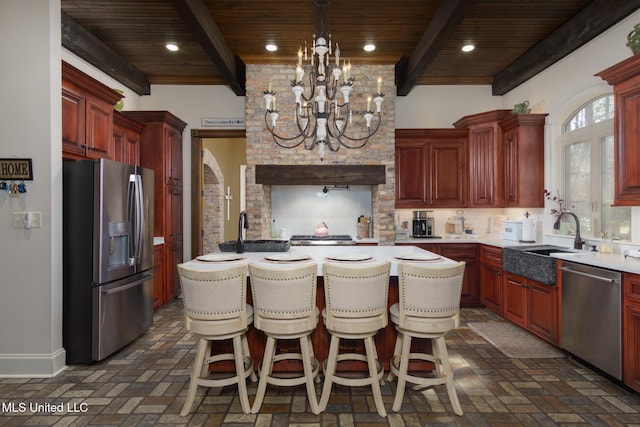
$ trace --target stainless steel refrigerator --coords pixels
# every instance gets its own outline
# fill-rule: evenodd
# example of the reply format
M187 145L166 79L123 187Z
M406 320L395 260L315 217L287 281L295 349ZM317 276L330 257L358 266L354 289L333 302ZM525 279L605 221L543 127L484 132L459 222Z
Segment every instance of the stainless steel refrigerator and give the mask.
M102 159L96 160L64 161L63 170L63 341L67 364L86 364L103 359L130 343L145 332L152 325L153 307L153 241L154 171L137 166Z

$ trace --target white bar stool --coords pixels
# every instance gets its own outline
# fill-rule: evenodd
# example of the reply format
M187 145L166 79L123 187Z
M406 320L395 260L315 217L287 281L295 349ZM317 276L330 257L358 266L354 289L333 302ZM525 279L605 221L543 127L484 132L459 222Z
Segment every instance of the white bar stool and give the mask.
M397 331L397 337L393 356L390 364L391 370L387 379L398 378L395 397L392 409L397 412L401 409L406 383L409 382L424 387L445 384L454 412L461 416L463 412L457 396L444 335L458 326L461 291L465 268L465 262L460 262L454 265L439 267L416 263L398 263L399 301L390 307L390 315ZM435 377L430 377L408 374L408 364L411 359L434 362L435 366ZM411 353L412 337L431 339L432 354Z
M328 403L333 383L348 386L371 386L377 411L380 416L386 417L380 386L384 372L382 365L378 360L374 337L378 331L386 327L388 323L388 293L390 261L376 264L352 264L323 263L323 270L326 309L322 310L324 322L331 336L328 358L323 367L325 378L319 408L324 411ZM368 364L368 376L363 378L346 377L337 373L337 363L354 359ZM365 354L351 353L339 353L339 339L363 339L365 346Z
M317 264L313 263L291 268L272 268L251 264L249 268L251 289L255 311L254 326L265 333L267 338L263 360L259 372L259 382L255 400L251 412L256 413L260 410L268 383L281 386L294 386L306 384L308 398L311 410L315 415L320 413L314 386L319 370L319 363L314 355L311 336L317 325L320 313L316 305L317 275ZM301 360L304 374L296 377L279 377L273 374L273 369L276 363L283 360ZM291 352L276 354L277 341L284 339L299 339L300 353Z
M180 414L184 417L189 414L198 386L213 387L223 387L228 385L237 384L241 406L244 413L250 412L246 383L246 378L250 376L252 381L257 381L249 351L246 333L253 320L253 308L246 303L246 291L248 268L247 263L237 266L215 270L196 270L179 263L178 269L183 296L186 328L198 338L197 351L192 370L190 382L185 402ZM235 360L235 375L223 378L209 379L209 364L226 360ZM233 343L233 353L224 353L211 356L212 342L231 339Z

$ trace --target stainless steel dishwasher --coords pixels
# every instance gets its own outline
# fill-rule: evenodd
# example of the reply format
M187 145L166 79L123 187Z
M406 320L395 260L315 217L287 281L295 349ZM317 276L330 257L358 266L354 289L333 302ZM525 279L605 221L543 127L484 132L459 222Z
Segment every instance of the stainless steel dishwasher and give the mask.
M621 331L621 273L614 271L572 262L563 261L561 269L562 282L561 331L561 347L576 356L617 379L622 380Z

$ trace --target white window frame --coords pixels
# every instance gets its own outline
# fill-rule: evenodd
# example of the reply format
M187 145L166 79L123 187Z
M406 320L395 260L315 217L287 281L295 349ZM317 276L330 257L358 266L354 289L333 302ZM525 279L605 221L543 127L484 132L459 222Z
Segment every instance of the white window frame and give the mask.
M604 138L613 137L614 131L614 122L613 118L594 123L590 123L583 127L574 130L566 131L569 122L583 109L603 97L612 96L608 94L601 94L590 99L582 104L570 114L567 120L563 123L561 137L562 160L561 165L561 174L563 194L569 194L566 164L566 151L569 146L578 143L590 143L590 165L591 199L577 203L588 204L590 213L588 219L589 229L584 228L587 222L581 224L581 233L583 237L600 238L604 231L611 232L603 224L602 193L602 170L603 166L602 157ZM565 197L567 210L572 210L572 201ZM622 238L626 240L631 239L631 231ZM570 232L573 231L573 224L569 225ZM620 238L620 234L613 230L615 235ZM631 221L631 212L629 214Z

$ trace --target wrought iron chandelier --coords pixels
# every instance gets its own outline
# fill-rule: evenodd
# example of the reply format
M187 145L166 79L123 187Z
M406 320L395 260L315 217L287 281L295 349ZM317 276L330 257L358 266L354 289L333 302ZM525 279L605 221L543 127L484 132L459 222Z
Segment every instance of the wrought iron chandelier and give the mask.
M329 63L332 52L331 35L328 40L323 36L316 38L314 33L310 57L307 57L307 47L298 50L298 60L295 69L295 76L291 83L292 90L295 96L294 105L294 119L298 133L293 136L281 136L275 130L279 115L276 106L276 95L269 82L269 89L263 92L266 106L265 124L277 145L284 148L296 148L302 144L306 150L312 150L317 146L320 159L324 160L325 146L332 152L337 152L341 146L350 149L356 149L364 147L372 136L379 130L381 121L381 107L384 95L381 91L381 77L377 81L377 90L373 97L369 96L364 117L367 127L362 131L367 134L362 137L349 136L346 131L353 120L353 112L349 98L354 86L355 80L351 75L351 62L344 61L341 69L340 64L340 51L337 42L335 47L334 64ZM305 73L305 67L308 71L310 93L306 95L303 80ZM303 61L310 61L310 65L303 65ZM372 111L372 99L376 110ZM372 127L374 116L376 119Z

